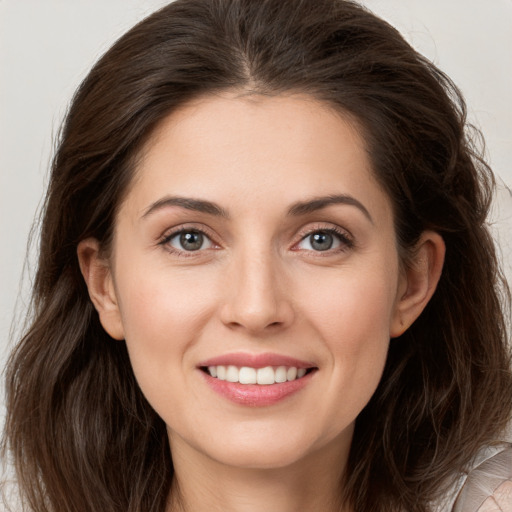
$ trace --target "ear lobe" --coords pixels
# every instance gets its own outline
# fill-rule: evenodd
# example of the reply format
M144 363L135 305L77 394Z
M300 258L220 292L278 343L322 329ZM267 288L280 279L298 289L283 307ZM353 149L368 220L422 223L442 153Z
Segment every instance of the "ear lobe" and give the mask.
M401 282L399 286L395 309L390 328L390 337L397 337L404 333L420 315L434 293L441 275L445 256L445 244L443 239L438 233L431 231L425 231L418 242L412 259L404 270Z
M87 238L79 243L77 249L77 254L81 271L87 286L90 298L99 315L101 324L107 333L113 338L119 340L124 339L124 332L122 324L121 317L110 268L108 261L100 255L100 248L98 240L91 238Z

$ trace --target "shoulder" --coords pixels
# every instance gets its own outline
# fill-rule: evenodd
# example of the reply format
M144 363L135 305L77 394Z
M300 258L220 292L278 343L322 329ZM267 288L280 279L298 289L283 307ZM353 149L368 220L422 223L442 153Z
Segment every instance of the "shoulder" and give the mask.
M491 496L487 497L483 504L478 510L478 512L512 512L512 480L509 479L500 484Z
M453 512L512 512L512 444L504 444L499 446L485 449L477 458L472 469L467 475L455 501Z
M430 505L431 512L512 512L512 443L501 443L496 445L486 447L479 452L466 472L459 474L447 492L441 497Z

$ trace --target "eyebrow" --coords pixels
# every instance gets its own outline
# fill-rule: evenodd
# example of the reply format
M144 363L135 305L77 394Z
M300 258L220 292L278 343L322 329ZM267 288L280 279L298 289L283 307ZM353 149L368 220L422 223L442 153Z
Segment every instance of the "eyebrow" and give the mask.
M225 209L213 202L205 200L175 196L167 196L152 203L143 213L142 218L145 218L151 214L166 207L175 206L228 219L230 218L229 214ZM331 205L339 204L353 206L359 209L372 224L374 222L367 208L359 201L350 195L339 194L321 197L317 197L306 201L300 201L293 204L288 211L288 216L300 216L315 212Z
M228 212L218 205L212 202L204 200L174 196L166 196L151 204L143 213L142 218L144 218L157 211L170 206L176 206L190 210L226 218L230 218Z
M359 209L373 225L374 221L366 207L359 201L350 195L339 194L337 195L332 195L314 198L310 200L297 202L291 206L288 212L288 215L295 216L299 216L318 211L331 205L339 204L353 206Z

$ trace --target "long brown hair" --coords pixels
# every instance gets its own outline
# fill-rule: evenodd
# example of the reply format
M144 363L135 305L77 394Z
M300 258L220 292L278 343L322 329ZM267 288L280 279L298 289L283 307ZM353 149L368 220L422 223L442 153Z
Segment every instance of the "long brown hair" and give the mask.
M94 236L108 250L118 207L128 189L141 147L164 116L194 97L233 88L270 95L293 91L309 94L354 117L362 130L375 175L393 201L397 236L404 262L424 229L433 229L444 237L448 253L438 289L424 312L408 331L392 342L382 382L370 402L358 417L348 466L346 496L357 512L387 511L423 512L456 472L463 470L481 447L496 440L511 417L512 385L504 312L508 297L501 279L492 239L485 224L493 189L492 173L476 152L467 131L464 100L452 82L431 63L413 50L395 29L354 2L342 0L177 0L132 28L98 62L76 92L63 127L53 163L43 217L38 268L33 291L33 321L8 362L6 386L8 410L3 453L13 456L19 487L29 510L40 512L163 512L174 472L165 426L143 397L134 378L124 343L112 340L101 327L79 270L76 252L78 241Z

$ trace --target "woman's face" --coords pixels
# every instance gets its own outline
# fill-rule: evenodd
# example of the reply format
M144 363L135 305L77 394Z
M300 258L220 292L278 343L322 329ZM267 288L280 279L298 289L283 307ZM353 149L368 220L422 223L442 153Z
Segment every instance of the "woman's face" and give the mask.
M116 338L125 338L135 375L145 397L167 424L172 449L201 455L229 465L260 468L283 467L325 450L347 453L355 419L373 394L382 374L390 338L402 332L400 306L407 287L406 278L400 273L390 200L373 177L363 141L354 124L308 96L240 96L225 94L201 98L171 114L159 127L143 152L133 184L118 214L107 284L111 300L110 313L99 310L104 327Z

